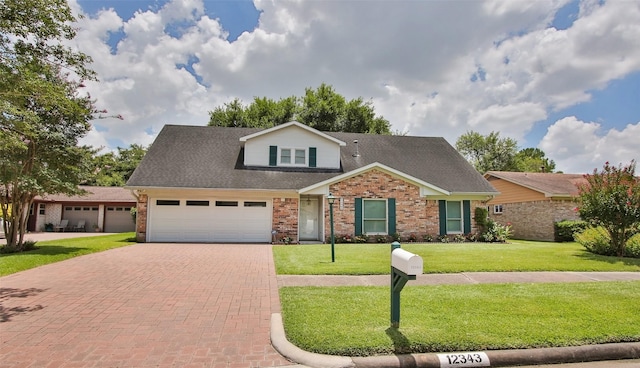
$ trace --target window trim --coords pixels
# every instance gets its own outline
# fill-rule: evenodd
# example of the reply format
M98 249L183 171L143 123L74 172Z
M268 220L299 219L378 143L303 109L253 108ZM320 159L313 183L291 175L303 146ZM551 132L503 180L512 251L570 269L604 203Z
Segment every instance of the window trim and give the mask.
M496 214L502 214L504 209L502 204L497 204L493 206L493 213Z
M298 167L307 167L309 160L309 155L308 148L296 147L278 147L278 155L277 157L279 166ZM298 157L297 155L298 151L304 153L304 163L295 163ZM289 162L287 163L283 162L282 157L283 159L283 151L289 151Z
M389 204L387 198L362 198L362 230L363 234L372 235L388 235L389 231ZM385 230L384 232L367 232L365 225L366 221L379 221L383 218L367 218L366 213L366 202L373 201L383 202L385 206L384 212Z
M464 234L464 212L463 201L461 200L459 201L446 201L446 233L449 234ZM448 212L449 206L448 208L449 203L457 203L455 202L459 203L460 211L460 217L450 217L449 210ZM459 221L460 225L460 230L458 231L454 231L449 229L449 221Z

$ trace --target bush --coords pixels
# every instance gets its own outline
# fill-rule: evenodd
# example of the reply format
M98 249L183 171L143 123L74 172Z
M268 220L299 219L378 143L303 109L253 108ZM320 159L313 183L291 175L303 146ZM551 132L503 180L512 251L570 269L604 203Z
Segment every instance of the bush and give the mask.
M505 242L512 234L510 225L502 225L490 219L487 222L487 226L485 232L481 234L481 239L487 242Z
M633 235L628 241L627 240L625 251L625 256L633 258L640 258L640 233Z
M607 231L602 227L592 227L587 229L581 233L575 235L575 241L584 246L588 251L598 255L613 256L617 256L616 248L611 243L610 237ZM624 256L632 258L640 258L640 233L633 235L625 244Z
M575 235L582 232L589 226L587 222L579 220L562 220L564 221L554 222L554 240L557 242L567 242L574 241Z
M10 247L6 245L0 246L0 254L7 254L23 252L29 251L37 249L36 245L36 241L27 240L22 243L22 245L20 248L14 247Z
M488 209L485 207L477 207L476 206L474 215L476 223L481 229L481 230L485 230L487 226L488 216Z
M612 246L610 237L606 230L602 227L591 227L580 233L575 235L575 240L589 251L595 254L609 256L616 256L616 249Z

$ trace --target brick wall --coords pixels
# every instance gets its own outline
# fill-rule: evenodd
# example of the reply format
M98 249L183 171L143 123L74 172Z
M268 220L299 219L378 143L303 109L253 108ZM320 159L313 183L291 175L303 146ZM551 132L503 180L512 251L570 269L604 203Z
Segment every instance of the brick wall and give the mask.
M503 204L503 214L493 214L493 208L490 209L489 217L501 224L505 225L510 223L513 231L513 238L531 240L550 241L554 241L554 223L563 220L578 220L579 216L575 209L577 204L572 201L563 201L550 200L546 201L540 201Z
M146 242L147 224L148 194L139 194L137 203L136 226L136 240L139 242Z
M438 218L438 201L430 201L420 197L420 192L418 187L378 170L372 170L330 186L330 191L334 196L343 200L343 208L337 205L338 201L334 205L334 232L336 236L355 235L355 198L396 198L396 230L404 240L414 233L420 241L425 234L437 235L439 227ZM325 203L325 229L329 229L329 205Z
M295 241L298 239L298 210L299 202L297 198L273 198L273 205L272 228L277 232L278 241L284 237L289 237Z

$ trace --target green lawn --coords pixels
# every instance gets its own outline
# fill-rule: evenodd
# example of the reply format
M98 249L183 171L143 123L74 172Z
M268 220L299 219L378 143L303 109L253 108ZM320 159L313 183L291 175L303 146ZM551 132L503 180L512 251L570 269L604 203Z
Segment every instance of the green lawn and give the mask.
M640 282L557 283L545 284L490 284L468 285L414 286L409 282L402 292L400 329L390 329L390 287L288 287L280 289L283 320L288 339L302 349L320 353L352 356L414 352L437 352L565 346L612 342L640 341ZM521 241L511 241L507 244L493 243L451 243L403 244L403 249L420 255L424 262L424 273L443 273L485 271L640 271L640 260L598 256L587 252L579 244ZM290 245L273 247L277 274L336 274L388 274L390 266L390 244L339 244L335 246L336 262L332 264L330 245Z
M46 241L41 241L36 243L37 249L21 253L7 254L0 254L0 276L6 275L47 264L61 261L81 255L93 253L124 246L130 245L135 243L135 233L131 232L110 235L75 238Z
M498 271L640 271L640 259L609 257L595 255L584 250L582 246L576 243L562 243L523 241L512 240L508 243L447 243L403 244L402 248L421 256L424 263L424 273L440 273ZM326 243L316 245L285 245L272 247L278 274L319 275L325 274L346 275L388 274L390 266L390 244L335 244L335 263L331 262L331 246Z
M287 338L294 344L302 349L319 353L354 356L414 352L439 352L565 346L614 342L640 341L640 282L604 282L559 284L502 284L423 286L411 286L410 282L402 292L400 329L391 329L389 319L389 287L287 287L280 290L283 317Z

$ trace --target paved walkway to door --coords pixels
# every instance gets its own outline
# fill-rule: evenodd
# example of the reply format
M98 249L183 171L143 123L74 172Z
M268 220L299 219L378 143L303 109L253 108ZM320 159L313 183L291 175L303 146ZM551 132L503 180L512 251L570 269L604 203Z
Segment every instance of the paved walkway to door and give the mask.
M174 244L136 244L40 267L0 278L0 367L272 367L292 364L272 349L269 337L270 314L280 311L277 285L270 245Z

